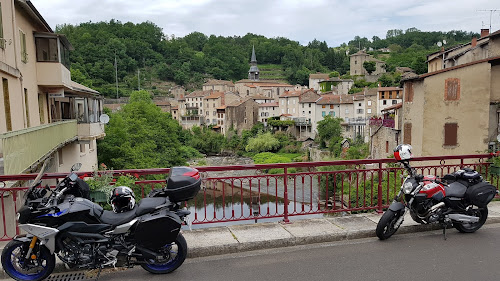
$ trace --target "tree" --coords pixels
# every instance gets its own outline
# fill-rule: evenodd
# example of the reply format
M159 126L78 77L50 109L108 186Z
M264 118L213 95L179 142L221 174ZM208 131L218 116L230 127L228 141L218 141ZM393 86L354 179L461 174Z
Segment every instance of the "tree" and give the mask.
M340 138L341 138L341 123L342 119L338 118L335 118L330 115L326 115L323 120L319 121L317 124L317 128L319 140L320 144L326 146L326 142L329 141L334 140L334 141Z
M180 141L179 137L183 135L182 129L176 120L173 120L170 114L162 112L151 100L151 95L143 90L132 92L129 103L124 106L122 110L115 113L110 113L110 121L106 127L106 137L98 142L98 157L99 161L114 169L164 168L179 165L185 165L186 161L193 156L193 151L185 148L184 144Z
M258 134L256 137L248 139L248 144L245 149L248 152L263 152L274 151L278 149L279 149L280 145L279 141L269 132L265 133Z
M374 61L365 61L363 64L363 66L370 76L376 69L376 62Z
M192 137L189 143L192 147L205 154L211 155L215 155L220 153L225 144L225 139L223 135L214 131L210 127L205 127L201 128L197 126L192 128Z

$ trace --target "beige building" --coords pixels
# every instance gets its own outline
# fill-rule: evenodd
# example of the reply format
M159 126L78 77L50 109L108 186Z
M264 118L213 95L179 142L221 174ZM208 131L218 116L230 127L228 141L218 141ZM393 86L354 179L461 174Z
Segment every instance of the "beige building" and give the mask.
M500 82L500 30L492 34L482 37L481 42L487 41L486 46L474 46L474 39L469 49L464 49L460 56L455 56L455 61L463 63L404 80L403 125L403 142L411 144L414 149L413 154L421 156L473 154L486 151L490 149L498 149L495 145L499 134ZM484 56L470 62L468 58L475 57L479 48L487 51L479 51Z
M279 106L278 102L270 102L268 103L259 103L259 122L263 123L265 127L266 126L267 126L268 119L272 117L278 117L279 115Z
M203 91L224 92L233 92L235 91L235 87L234 83L230 81L212 79L203 84Z
M401 137L402 107L402 102L384 109L382 112L386 118L380 120L370 123L370 127L373 133L370 136L370 154L373 159L381 159L391 157L393 154L393 149L401 143ZM387 118L387 117L391 116L391 118Z
M369 75L376 75L381 74L386 72L383 66L386 63L382 61L374 58L363 50L360 51L352 55L350 55L350 75L368 75L365 68L364 69L363 63L367 61L375 61L376 70Z
M319 82L330 79L329 78L329 74L321 73L315 73L309 75L309 88L319 91L320 90L319 83Z
M293 91L296 87L291 85L272 81L257 81L245 79L235 82L235 88L237 92L242 97L248 97L256 95L261 95L273 99L277 101L278 97L287 91Z
M69 51L73 48L64 35L55 34L31 2L23 0L1 0L0 5L1 16L0 27L0 76L2 87L0 101L0 172L7 174L17 174L36 170L39 163L49 157L53 157L52 172L68 172L75 162L83 163L82 170L92 171L97 165L97 152L96 139L104 137L103 124L98 123L102 110L102 101L98 92L72 81L70 73Z

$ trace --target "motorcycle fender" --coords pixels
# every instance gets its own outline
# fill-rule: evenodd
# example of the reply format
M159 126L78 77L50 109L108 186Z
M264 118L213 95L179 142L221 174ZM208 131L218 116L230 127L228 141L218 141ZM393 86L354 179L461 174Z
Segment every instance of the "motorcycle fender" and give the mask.
M393 203L389 206L389 210L396 212L398 212L405 209L405 205L403 203L399 202L395 202Z
M19 235L15 237L14 236L13 240L25 243L26 242L30 242L32 241L32 237L28 237L25 235Z

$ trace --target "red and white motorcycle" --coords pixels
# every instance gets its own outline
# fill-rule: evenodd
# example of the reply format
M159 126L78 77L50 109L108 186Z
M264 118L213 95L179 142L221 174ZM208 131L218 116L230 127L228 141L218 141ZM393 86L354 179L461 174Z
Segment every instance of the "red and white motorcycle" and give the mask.
M466 168L445 176L441 179L434 176L424 176L416 173L408 161L413 157L410 145L403 144L394 148L394 156L404 167L408 173L398 194L389 208L382 216L377 225L376 234L380 240L388 239L396 232L403 222L405 214L408 210L413 220L420 224L439 223L443 226L443 234L445 234L446 228L450 224L460 232L471 233L481 228L488 216L488 204L498 192L496 188L489 183L484 181L480 174L476 171Z

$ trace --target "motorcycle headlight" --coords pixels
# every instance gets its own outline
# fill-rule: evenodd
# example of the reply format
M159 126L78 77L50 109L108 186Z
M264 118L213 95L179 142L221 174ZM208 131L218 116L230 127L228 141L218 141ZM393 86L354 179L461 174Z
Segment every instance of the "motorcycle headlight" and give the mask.
M413 183L409 181L408 181L404 183L403 188L403 192L406 194L410 194L412 192L413 188Z

